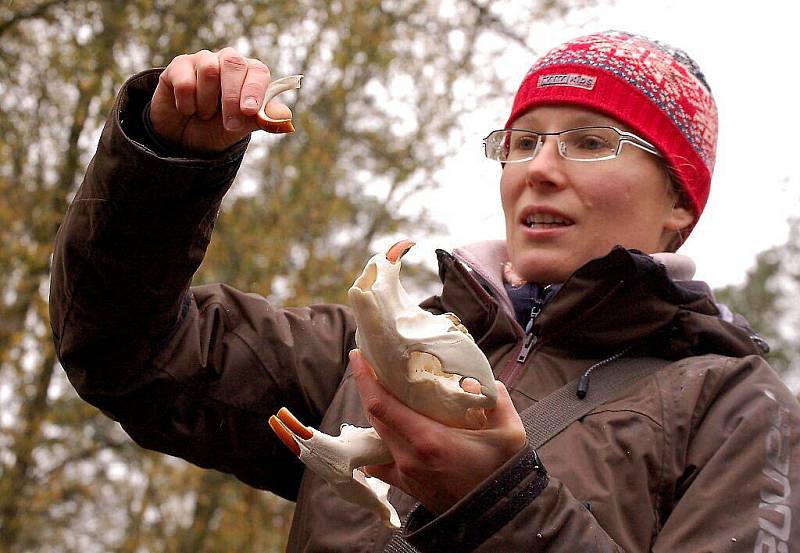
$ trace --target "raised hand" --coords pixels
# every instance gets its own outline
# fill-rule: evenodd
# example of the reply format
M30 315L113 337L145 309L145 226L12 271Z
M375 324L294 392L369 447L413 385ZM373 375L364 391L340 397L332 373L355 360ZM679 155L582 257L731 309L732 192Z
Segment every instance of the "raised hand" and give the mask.
M261 129L274 132L287 132L286 126L271 127L270 123L260 122L258 114L271 79L269 68L259 60L245 57L233 48L225 48L216 53L204 50L192 54L180 55L173 59L161 75L151 103L150 115L153 128L160 137L190 153L221 152L242 139L254 130ZM270 117L281 119L291 118L291 110L279 101L271 101L265 108Z

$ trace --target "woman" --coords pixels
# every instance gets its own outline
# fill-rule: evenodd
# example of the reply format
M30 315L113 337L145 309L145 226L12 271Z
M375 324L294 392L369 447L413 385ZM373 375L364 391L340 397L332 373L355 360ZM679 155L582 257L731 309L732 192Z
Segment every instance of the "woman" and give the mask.
M664 265L647 254L676 249L698 221L708 195L716 140L716 108L701 72L684 53L635 35L610 31L580 38L554 49L533 66L518 91L507 125L486 137L487 156L502 163L501 197L506 219L507 241L479 244L439 256L443 293L422 303L427 310L456 313L488 356L499 382L499 403L481 430L449 429L409 410L381 387L355 348L352 315L342 306L317 306L301 310L275 310L261 299L218 285L187 288L202 258L219 205L241 159L270 75L265 66L230 49L178 57L165 70L140 73L125 84L83 185L58 235L50 312L59 358L81 395L117 419L139 444L234 474L247 483L298 500L289 551L381 551L391 536L372 513L342 502L319 478L306 473L266 428L264 420L285 405L305 422L334 435L342 422L374 425L392 451L395 463L367 469L394 486L389 499L407 519L404 536L422 551L784 551L800 541L800 523L790 521L799 504L798 405L762 358L756 335L726 319L701 285L671 279ZM568 427L536 452L528 445L517 413L580 375L601 371L604 362L620 355L662 357L672 362ZM269 112L281 117L287 108L276 103Z

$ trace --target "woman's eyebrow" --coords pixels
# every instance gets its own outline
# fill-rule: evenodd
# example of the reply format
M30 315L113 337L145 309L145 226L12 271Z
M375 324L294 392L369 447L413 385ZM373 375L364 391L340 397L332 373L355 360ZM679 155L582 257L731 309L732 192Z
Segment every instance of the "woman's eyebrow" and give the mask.
M580 116L570 120L570 127L598 126L613 126L620 127L621 124L609 118L599 115L597 116Z
M578 115L565 119L558 129L553 129L553 132L582 127L603 126L617 127L621 130L627 130L626 126L603 115ZM547 132L539 120L534 119L528 120L519 120L511 126L514 128L537 132Z

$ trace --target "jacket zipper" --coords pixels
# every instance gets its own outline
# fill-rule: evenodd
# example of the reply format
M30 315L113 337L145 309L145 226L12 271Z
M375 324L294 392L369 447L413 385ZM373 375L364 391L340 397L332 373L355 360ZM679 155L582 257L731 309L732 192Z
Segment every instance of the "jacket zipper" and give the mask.
M526 362L531 352L538 341L538 337L534 331L534 325L543 308L547 294L545 294L534 300L531 309L529 320L525 328L523 342L516 357L516 362L507 364L498 378L507 386L516 378L517 374Z
M516 361L519 364L524 364L527 358L538 339L537 335L533 332L533 327L536 319L541 312L543 303L541 299L537 299L533 303L530 314L530 318L525 329L525 337L523 344Z

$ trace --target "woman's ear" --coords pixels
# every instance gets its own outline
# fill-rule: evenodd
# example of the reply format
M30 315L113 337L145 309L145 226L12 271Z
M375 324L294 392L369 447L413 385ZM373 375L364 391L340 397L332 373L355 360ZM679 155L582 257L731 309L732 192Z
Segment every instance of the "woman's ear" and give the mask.
M685 239L683 231L691 226L695 219L693 211L689 208L678 205L673 205L666 217L663 224L660 245L661 251L670 252L675 252L681 246Z
M664 231L669 231L673 232L680 231L690 226L694 220L694 214L692 210L679 204L673 206L664 223Z

